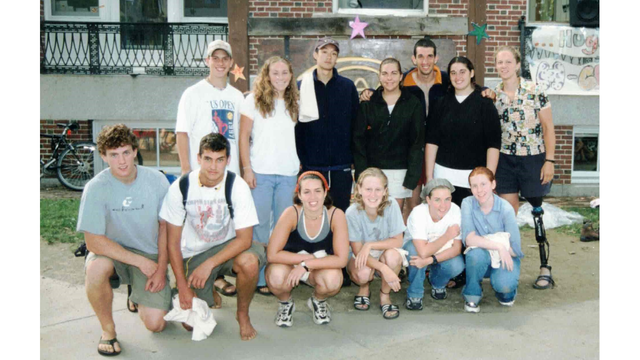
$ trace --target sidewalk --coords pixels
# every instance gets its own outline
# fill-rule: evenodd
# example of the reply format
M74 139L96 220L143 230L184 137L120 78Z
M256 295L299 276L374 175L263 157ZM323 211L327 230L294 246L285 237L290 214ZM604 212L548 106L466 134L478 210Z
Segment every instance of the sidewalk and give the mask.
M245 343L240 340L235 319L235 301L225 297L223 308L214 311L218 325L210 338L200 342L190 341L190 335L178 323L170 323L164 333L152 334L146 330L136 314L129 313L125 307L126 295L117 291L114 296L114 317L123 351L119 359L201 359L214 357L220 359L399 359L403 358L412 359L597 359L599 348L599 300L592 300L550 308L535 309L538 304L533 304L521 293L513 308L500 307L486 285L481 314L468 314L463 311L460 296L454 293L443 302L457 302L456 311L441 311L429 297L425 299L425 310L411 313L402 307L400 319L391 321L383 320L376 305L367 312L334 309L332 322L328 325L320 326L314 324L302 297L296 296L296 310L293 328L278 328L273 323L276 308L275 299L256 295L250 314L258 335L256 339ZM41 359L101 359L96 350L101 331L86 297L83 286L43 277L41 281ZM394 301L405 295L395 294ZM356 288L351 286L348 291L353 292ZM371 301L376 304L377 296ZM341 299L332 299L333 303Z

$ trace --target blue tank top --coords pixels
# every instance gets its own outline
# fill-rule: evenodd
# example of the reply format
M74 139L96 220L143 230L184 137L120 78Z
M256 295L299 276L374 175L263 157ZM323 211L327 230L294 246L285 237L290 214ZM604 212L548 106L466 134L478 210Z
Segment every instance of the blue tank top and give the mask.
M311 254L324 249L328 255L333 255L333 234L331 228L331 222L335 210L331 213L331 218L329 219L326 207L323 208L323 221L318 235L312 240L308 235L304 227L304 210L301 210L299 215L296 207L294 206L298 219L296 229L291 232L289 236L286 244L283 250L295 253L297 253L303 250Z

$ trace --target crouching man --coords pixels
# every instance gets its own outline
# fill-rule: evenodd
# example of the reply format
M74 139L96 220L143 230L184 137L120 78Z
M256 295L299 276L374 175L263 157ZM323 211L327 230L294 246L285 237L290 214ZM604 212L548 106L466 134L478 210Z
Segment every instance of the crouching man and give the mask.
M161 172L133 164L137 154L138 140L131 130L123 124L103 128L97 139L99 154L109 167L98 174L86 185L80 204L77 231L84 232L88 253L85 264L87 296L102 327L102 333L98 347L98 353L107 356L119 355L121 347L116 337L116 331L112 313L113 289L122 284L130 284L132 289L129 299L138 306L139 316L148 330L155 332L163 331L166 324L163 317L170 308L171 298L167 273L168 258L166 236L166 223L157 216L170 183Z
M191 309L193 297L205 300L210 307L214 305L214 280L220 275L237 276L237 319L242 340L252 340L257 334L250 321L249 307L257 284L259 269L266 261L264 247L252 244L253 226L258 224L257 214L249 186L242 178L226 170L230 160L230 144L222 134L212 133L202 138L197 157L201 169L185 174L180 180L173 183L163 203L160 215L168 224L168 249L170 261L175 275L181 309Z

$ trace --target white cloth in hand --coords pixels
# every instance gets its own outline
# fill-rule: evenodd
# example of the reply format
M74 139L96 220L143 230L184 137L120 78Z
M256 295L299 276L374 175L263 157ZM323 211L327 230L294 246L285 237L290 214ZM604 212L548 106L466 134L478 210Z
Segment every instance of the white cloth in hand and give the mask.
M328 255L325 250L320 250L312 254L316 257L314 258L322 258L327 256ZM306 283L308 282L308 280L310 272L306 272L301 278L300 280ZM297 253L299 254L310 254L304 250L303 250L299 252ZM294 265L294 267L295 267L299 265Z
M510 251L510 233L506 232L497 232L497 233L485 235L484 238L498 243L505 247L507 251ZM488 250L491 258L491 267L496 269L500 267L501 262L500 257L498 250ZM463 254L466 254L472 249L478 246L468 246Z
M301 82L300 89L300 103L299 122L309 122L314 121L319 119L319 112L316 98L315 87L313 76L313 71L303 75Z
M184 311L180 306L179 294L175 294L172 300L173 307L171 311L164 316L164 321L173 321L185 323L193 328L192 337L192 341L200 341L206 339L213 331L217 323L214 318L213 313L205 301L197 297L193 297L192 304L192 308Z

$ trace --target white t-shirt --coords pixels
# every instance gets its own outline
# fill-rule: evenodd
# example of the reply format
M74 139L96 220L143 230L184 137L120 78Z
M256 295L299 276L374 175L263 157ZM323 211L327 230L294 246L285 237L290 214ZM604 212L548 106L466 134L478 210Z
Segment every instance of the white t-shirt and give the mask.
M234 210L234 219L231 220L225 197L225 188L226 174L218 186L210 188L199 185L199 171L192 171L189 175L189 187L186 205L186 220L182 194L179 187L179 181L175 181L170 187L160 210L160 217L171 224L177 226L183 226L181 241L181 250L183 258L187 258L203 252L213 247L224 243L236 237L236 230L254 226L258 224L258 219L250 189L246 182L237 174L233 187L231 197Z
M197 155L201 139L209 133L220 133L226 137L230 143L230 153L231 159L228 169L240 175L238 144L239 129L240 107L244 99L242 93L231 85L227 85L222 91L209 84L208 80L204 79L185 90L179 102L175 132L186 132L189 137L189 158L191 169L195 171L200 168L197 159Z
M428 204L424 203L413 209L407 221L407 231L405 237L405 242L411 240L426 240L433 243L436 240L446 232L449 226L456 224L461 227L461 213L460 209L456 204L452 203L450 209L440 221L434 223L430 215ZM461 235L459 235L454 238L456 240L461 240Z
M276 99L273 116L263 117L255 106L255 100L253 92L247 96L241 107L241 114L253 120L253 124L251 136L252 141L250 151L251 166L253 171L260 174L294 176L298 174L300 162L297 155L295 139L295 125L286 109L284 100Z

